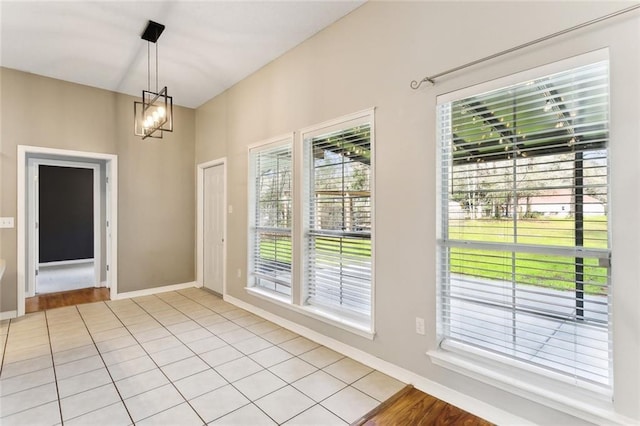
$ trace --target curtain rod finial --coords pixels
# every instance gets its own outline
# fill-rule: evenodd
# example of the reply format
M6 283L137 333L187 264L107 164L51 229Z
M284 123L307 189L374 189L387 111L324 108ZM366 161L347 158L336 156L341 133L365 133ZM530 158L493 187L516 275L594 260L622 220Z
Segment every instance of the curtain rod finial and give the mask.
M419 82L415 80L411 81L410 86L412 89L417 90L423 83L428 82L432 84L433 85L435 85L435 81L434 79L429 77L425 77Z

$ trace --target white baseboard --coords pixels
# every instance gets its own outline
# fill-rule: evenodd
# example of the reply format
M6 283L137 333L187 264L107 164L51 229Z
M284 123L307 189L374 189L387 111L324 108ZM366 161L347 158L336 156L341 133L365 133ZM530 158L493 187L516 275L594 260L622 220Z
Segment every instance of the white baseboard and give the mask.
M94 258L88 258L86 259L78 259L72 260L56 261L43 263L39 263L39 268L42 268L58 266L64 266L81 264L88 263L92 263L94 262Z
M229 295L225 295L224 300L239 307L268 320L357 361L405 383L411 384L418 389L433 396L491 422L497 424L507 424L532 425L533 423L462 393L449 388L426 378L368 353L276 315Z
M0 312L0 320L5 320L15 318L17 317L17 311L13 310L15 311L10 311Z
M164 286L122 293L117 294L115 299L117 300L152 295L165 292L174 291L180 290L193 287L197 287L197 282L188 282L184 283Z

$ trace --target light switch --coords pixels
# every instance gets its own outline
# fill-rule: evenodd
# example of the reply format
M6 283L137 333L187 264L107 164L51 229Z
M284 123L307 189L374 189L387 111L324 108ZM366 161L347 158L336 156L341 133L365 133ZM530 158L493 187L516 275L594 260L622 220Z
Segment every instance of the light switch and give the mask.
M228 207L228 213L231 214L233 213L233 207L234 206L230 205Z
M14 218L12 217L0 217L0 228L14 228Z

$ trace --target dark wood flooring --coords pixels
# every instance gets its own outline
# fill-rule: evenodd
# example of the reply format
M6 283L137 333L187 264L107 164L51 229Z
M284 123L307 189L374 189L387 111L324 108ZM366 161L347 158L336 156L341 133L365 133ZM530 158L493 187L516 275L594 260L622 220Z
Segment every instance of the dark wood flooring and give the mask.
M87 288L76 290L43 294L25 299L25 312L30 313L67 306L101 301L110 300L110 290L107 288Z
M352 426L391 426L395 425L402 426L453 425L476 426L489 426L493 424L486 421L454 406L422 392L409 384L395 395L352 424Z

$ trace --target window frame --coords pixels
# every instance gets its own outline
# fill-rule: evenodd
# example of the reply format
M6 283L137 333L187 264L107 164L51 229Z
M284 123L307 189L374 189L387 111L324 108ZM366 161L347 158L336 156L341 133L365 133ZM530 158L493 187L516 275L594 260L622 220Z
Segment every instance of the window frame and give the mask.
M320 314L330 317L342 317L350 323L357 324L361 327L366 327L373 332L375 328L375 183L375 109L371 108L301 129L298 143L301 149L302 179L302 228L299 243L302 248L303 257L299 277L302 289L299 302L308 309L312 309ZM366 318L342 308L336 308L326 305L307 303L308 293L308 284L307 275L309 266L308 261L308 236L309 228L308 221L310 213L311 175L314 171L313 164L313 156L307 158L308 150L307 139L341 130L345 130L366 123L370 123L370 164L369 179L371 226L370 236L371 252L371 276L370 287L371 291L370 310L370 316Z
M247 151L248 177L248 186L247 197L248 201L247 236L247 274L245 291L251 295L291 311L314 319L370 340L375 339L375 169L375 107L363 110L298 130L289 134L267 139L249 146ZM305 215L304 191L306 187L305 174L304 140L303 135L311 131L344 127L344 123L367 119L371 126L370 137L371 164L370 170L371 248L371 302L370 315L364 323L360 317L349 315L346 311L327 309L305 303L305 269L304 265L306 250L304 250L305 238L303 219ZM263 148L280 143L288 139L293 140L292 151L292 167L293 171L292 188L292 263L291 298L265 288L253 285L251 273L252 263L252 217L255 213L255 187L251 156L252 150Z
M576 385L564 375L540 367L497 355L488 357L485 351L474 349L454 341L443 341L442 331L438 329L434 348L426 353L434 364L457 372L534 400L543 400L548 404L551 393L555 404L565 410L569 407L580 410L593 411L594 406L605 409L610 407L614 387L612 366L613 354L609 356L611 383L607 392L601 386ZM435 96L437 105L448 103L546 76L604 60L610 61L608 49L601 49L543 65L523 71ZM442 157L441 131L436 109L436 194L436 253L442 248L443 234L447 232L443 223L446 207L442 196L444 181L447 177L443 176ZM442 293L443 279L440 272L441 258L440 253L435 260L436 306L437 318L440 323L442 316ZM613 348L613 323L612 291L608 291L609 347ZM612 229L611 217L609 215L607 232L609 241L608 253L613 252ZM612 204L610 180L607 188L609 198L608 205ZM611 177L611 156L609 151L607 165Z
M271 138L248 147L248 221L248 234L247 279L247 288L257 289L268 296L288 304L292 302L293 298L294 276L295 259L293 255L295 250L295 243L294 232L296 223L295 206L295 199L296 189L294 163L294 134L288 134L277 137ZM291 242L291 271L290 288L292 294L288 296L283 293L268 289L257 284L257 278L254 273L254 269L255 261L253 257L256 234L256 228L255 219L257 206L256 193L256 171L254 165L254 161L253 154L284 146L289 145L291 152L291 174L291 202L292 208L291 225L289 229L289 235Z

